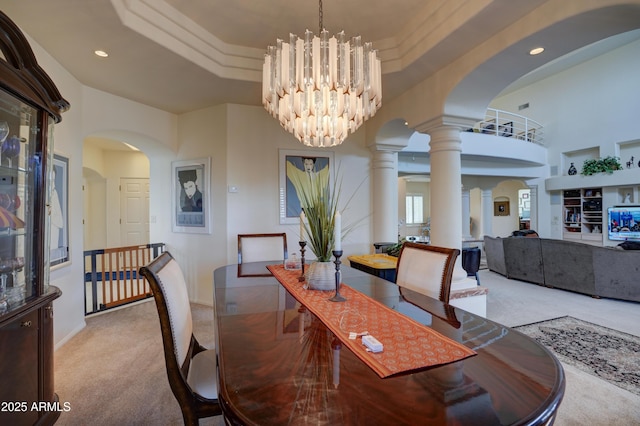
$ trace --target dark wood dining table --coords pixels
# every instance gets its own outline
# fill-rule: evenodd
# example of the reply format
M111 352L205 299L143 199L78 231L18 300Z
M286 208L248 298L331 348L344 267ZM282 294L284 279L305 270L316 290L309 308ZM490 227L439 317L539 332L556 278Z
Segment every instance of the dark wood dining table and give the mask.
M564 393L565 379L562 365L545 347L518 331L412 291L400 288L395 284L344 265L341 269L343 283L385 305L474 350L476 355L453 363L421 369L385 378L381 378L344 345L312 314L297 302L273 276L238 275L238 265L230 265L214 270L214 313L219 382L219 398L227 422L231 424L256 425L537 425L552 424ZM267 265L275 262L264 262L245 269L264 274ZM346 317L366 327L366 319L353 312Z

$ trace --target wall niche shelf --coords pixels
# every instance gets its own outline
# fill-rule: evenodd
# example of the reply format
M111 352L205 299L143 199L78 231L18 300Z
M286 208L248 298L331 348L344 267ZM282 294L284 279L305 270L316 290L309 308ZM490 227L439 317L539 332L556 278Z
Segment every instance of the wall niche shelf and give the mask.
M636 186L640 181L640 167L615 171L612 174L600 173L596 175L584 176L579 174L582 164L581 162L579 168L576 163L576 168L579 170L577 175L571 176L558 176L549 178L545 180L545 189L548 191L562 191L568 189L575 189L591 187L625 187Z
M621 164L624 169L636 169L640 168L640 141L630 142L622 143L618 144L618 148L620 161Z
M622 205L630 204L634 204L637 198L635 192L635 187L619 187L618 190L618 198L617 202Z
M562 176L569 176L569 169L572 163L577 171L576 176L581 172L584 161L588 159L597 159L600 155L600 150L598 146L590 148L579 150L566 152L562 154Z

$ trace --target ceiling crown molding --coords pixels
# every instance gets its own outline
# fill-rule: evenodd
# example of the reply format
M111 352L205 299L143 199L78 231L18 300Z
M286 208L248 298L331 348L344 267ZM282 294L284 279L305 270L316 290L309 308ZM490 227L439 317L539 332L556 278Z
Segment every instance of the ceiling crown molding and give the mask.
M123 25L206 69L219 77L246 81L259 82L262 78L262 66L265 50L229 44L222 41L164 1L134 0L110 0Z
M119 18L123 25L187 59L220 77L244 81L259 82L262 78L262 65L267 45L264 49L226 43L164 0L110 0ZM415 12L414 16L397 35L373 42L374 48L378 50L382 65L383 74L401 71L439 44L449 36L452 29L462 25L486 6L485 2L474 3L473 7L469 6L465 0L438 0Z

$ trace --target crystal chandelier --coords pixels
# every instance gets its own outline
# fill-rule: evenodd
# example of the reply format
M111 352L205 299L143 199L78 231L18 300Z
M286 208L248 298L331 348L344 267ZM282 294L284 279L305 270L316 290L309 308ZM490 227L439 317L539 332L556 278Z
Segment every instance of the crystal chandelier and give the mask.
M263 66L263 79L262 102L266 110L289 132L305 145L313 147L328 147L341 144L348 134L354 132L380 108L382 98L381 75L381 64L370 42L362 43L360 35L347 41L343 31L330 38L322 23L322 0L319 0L319 19L320 37L314 36L313 32L306 30L304 40L290 33L289 43L278 38L276 46L269 46Z

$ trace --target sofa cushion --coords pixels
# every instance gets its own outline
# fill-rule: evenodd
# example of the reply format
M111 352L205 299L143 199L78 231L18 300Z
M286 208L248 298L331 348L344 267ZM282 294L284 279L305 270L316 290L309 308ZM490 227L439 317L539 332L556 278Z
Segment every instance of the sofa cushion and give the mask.
M484 241L483 245L488 269L504 276L507 275L504 256L503 239L501 238L496 238L488 236L484 236Z
M599 296L640 302L640 283L638 279L640 275L640 252L634 250L630 251L621 250L613 248L599 247L593 247L593 263L595 282L595 294Z
M591 295L595 295L595 288L593 271L592 252L595 247L587 244L568 241L549 239L541 239L542 256L544 268L544 281L547 286L559 288L583 293Z
M505 264L508 278L521 280L539 284L544 284L544 277L542 261L542 257L539 238L503 238Z

